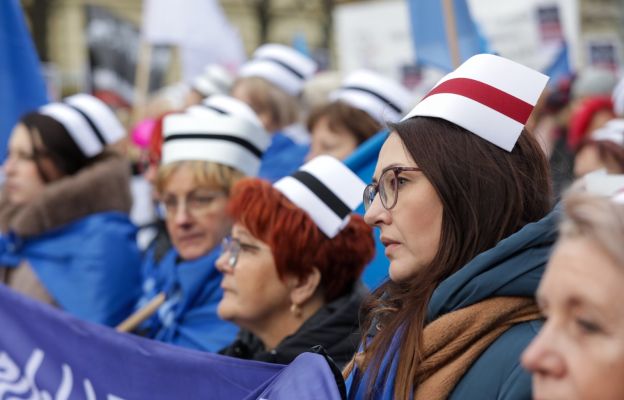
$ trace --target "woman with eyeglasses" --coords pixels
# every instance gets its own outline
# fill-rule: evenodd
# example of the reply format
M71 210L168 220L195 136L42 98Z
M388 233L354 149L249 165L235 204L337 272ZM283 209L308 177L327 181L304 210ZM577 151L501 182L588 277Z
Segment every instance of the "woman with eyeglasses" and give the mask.
M82 319L114 326L130 312L140 293L140 253L135 240L136 229L129 219L131 197L129 189L130 167L128 162L110 148L124 138L125 130L113 112L96 97L78 93L59 102L48 104L22 117L10 135L8 156L3 166L7 179L0 195L0 282L31 297L56 306Z
M624 224L624 175L595 175L587 178L595 181L589 187L611 186L615 182L620 193L613 197L602 196L576 188L564 197L564 214L561 224L561 233L537 292L537 302L546 320L542 329L522 355L523 366L532 373L534 398L587 400L594 399L624 399L624 314L621 307L624 302Z
M217 307L219 316L238 325L241 329L236 340L220 353L234 357L275 363L288 364L298 355L317 345L323 346L331 358L341 367L353 356L358 344L358 310L367 291L359 281L363 269L374 253L372 231L360 216L350 214L360 203L364 183L339 161L329 156L320 156L305 165L293 175L282 179L273 185L257 178L239 182L233 189L227 209L234 222L231 237L224 242L222 255L217 261L217 267L223 274L223 298Z
M551 209L551 191L547 162L536 140L523 127L548 79L541 74L498 56L478 54L441 80L423 100L399 123L391 125L391 132L380 152L372 183L364 191L365 221L378 228L389 262L389 280L377 289L364 307L363 337L359 352L345 370L350 398L417 399L531 399L530 377L520 366L520 354L539 329L540 316L534 301L534 294L555 237L554 216L548 214Z
M269 138L252 111L243 103L227 96L219 106L219 112L207 110L203 113L176 114L165 117L163 124L164 139L161 164L157 173L156 187L165 210L165 222L173 247L158 261L148 252L143 268L143 295L137 306L137 311L117 329L121 331L133 331L157 340L204 351L216 351L229 344L236 334L235 326L219 319L215 309L222 296L221 277L214 264L220 252L220 243L231 228L230 218L224 212L233 185L245 176L257 175L262 153L268 145Z

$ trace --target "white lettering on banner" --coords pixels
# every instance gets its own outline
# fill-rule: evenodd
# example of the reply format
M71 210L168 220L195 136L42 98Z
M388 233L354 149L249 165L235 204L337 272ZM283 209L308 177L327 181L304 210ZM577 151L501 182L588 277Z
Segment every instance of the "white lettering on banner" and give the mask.
M74 381L72 369L66 364L61 365L62 376L60 384L54 397L48 392L37 388L35 378L44 358L45 354L41 349L35 349L26 363L23 373L13 359L6 352L0 352L0 399L23 400L69 400L74 385ZM86 400L97 400L92 383L87 378L83 382L83 387L85 394ZM122 398L109 394L107 394L107 400L123 400Z

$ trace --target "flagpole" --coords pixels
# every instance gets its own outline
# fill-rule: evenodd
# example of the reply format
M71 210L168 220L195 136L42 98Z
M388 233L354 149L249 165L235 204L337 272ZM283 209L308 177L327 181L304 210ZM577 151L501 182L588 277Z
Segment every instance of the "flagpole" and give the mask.
M443 4L444 18L447 41L451 58L452 63L454 68L460 67L461 59L460 53L459 51L458 38L456 26L456 21L455 17L453 0L442 0Z
M137 328L138 326L157 312L159 307L165 302L166 298L165 294L161 292L156 296L142 308L136 311L127 318L122 322L115 328L119 332L130 332Z

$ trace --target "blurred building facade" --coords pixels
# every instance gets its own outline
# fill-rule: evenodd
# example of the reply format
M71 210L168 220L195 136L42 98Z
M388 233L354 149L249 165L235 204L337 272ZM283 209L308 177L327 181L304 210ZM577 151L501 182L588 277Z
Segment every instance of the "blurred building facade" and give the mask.
M92 5L103 7L121 18L140 26L141 21L143 0L21 0L32 30L34 39L42 61L52 66L53 79L60 82L62 94L70 93L80 89L85 81L88 54L84 32L86 21L85 6ZM337 4L352 2L348 0L220 0L220 4L231 22L239 31L248 55L260 44L266 42L275 42L291 44L295 37L304 38L307 45L312 49L330 49L332 30L331 16L333 7ZM169 81L174 81L180 75L174 64Z
M38 51L59 91L60 96L83 89L88 67L88 55L85 37L86 6L91 5L101 6L118 16L140 26L143 0L21 0L29 20ZM305 44L322 58L324 51L327 65L336 68L332 12L335 8L345 3L380 3L385 0L219 0L231 23L239 30L248 55L260 44L266 42L276 42L292 44L295 37L305 38ZM561 0L567 3L574 3L574 36L572 54L574 67L581 68L599 59L608 61L612 57L620 68L624 63L624 0ZM515 2L501 2L497 0L470 0L471 7L512 7ZM167 78L170 83L180 78L180 73L174 61ZM552 4L560 0L552 0Z

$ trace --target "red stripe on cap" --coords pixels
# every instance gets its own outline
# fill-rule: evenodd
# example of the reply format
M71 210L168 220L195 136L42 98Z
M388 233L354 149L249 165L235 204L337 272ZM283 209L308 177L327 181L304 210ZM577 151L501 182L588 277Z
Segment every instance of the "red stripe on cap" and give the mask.
M532 105L514 96L495 87L473 79L465 78L455 78L445 81L430 91L425 97L426 98L432 95L446 93L459 95L470 99L499 112L512 119L524 125L528 119L533 109Z

